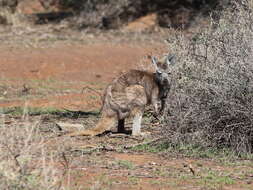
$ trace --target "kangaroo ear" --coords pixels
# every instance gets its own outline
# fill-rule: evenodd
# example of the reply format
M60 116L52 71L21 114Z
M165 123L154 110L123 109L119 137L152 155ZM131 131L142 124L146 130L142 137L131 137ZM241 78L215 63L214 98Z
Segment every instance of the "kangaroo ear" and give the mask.
M153 56L151 58L152 60L152 64L154 65L156 72L158 69L157 62L157 58Z
M175 56L176 55L171 54L170 53L167 57L166 61L167 65L174 65L175 63L175 58L174 60Z

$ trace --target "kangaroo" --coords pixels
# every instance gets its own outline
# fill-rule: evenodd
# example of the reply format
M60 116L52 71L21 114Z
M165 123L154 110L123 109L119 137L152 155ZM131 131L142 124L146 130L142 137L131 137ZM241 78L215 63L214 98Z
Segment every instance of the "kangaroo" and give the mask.
M118 124L118 132L125 132L124 123L125 118L133 115L132 134L133 136L142 135L141 130L141 121L145 106L151 104L154 109L156 114L163 111L166 98L170 88L169 77L168 68L169 70L169 65L174 64L173 61L174 56L168 55L158 60L156 57L151 57L153 64L155 68L155 73L139 70L131 70L121 75L112 81L112 83L107 86L104 92L103 101L101 112L102 113L101 118L97 124L93 129L88 130L84 130L67 134L69 136L93 136L101 134L106 131L109 130ZM161 103L161 107L159 111L159 107L159 103Z

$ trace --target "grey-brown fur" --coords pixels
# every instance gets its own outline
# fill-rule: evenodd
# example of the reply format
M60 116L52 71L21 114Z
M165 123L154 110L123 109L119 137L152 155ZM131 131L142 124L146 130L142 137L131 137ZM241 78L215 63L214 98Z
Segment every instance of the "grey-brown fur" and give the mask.
M172 58L171 56L167 56L157 61L156 58L152 57L152 61L155 67L156 71L155 73L150 72L146 71L136 70L131 70L121 75L115 79L112 83L108 85L104 92L103 103L101 110L102 116L99 122L93 129L70 133L69 136L86 135L91 135L91 136L100 134L107 130L109 130L113 127L118 123L118 132L124 132L124 119L131 115L135 118L133 120L133 124L132 135L140 135L141 121L142 115L144 111L145 106L151 104L158 115L158 105L160 101L162 103L161 110L164 106L164 101L169 91L169 76L167 72L169 64L171 63Z

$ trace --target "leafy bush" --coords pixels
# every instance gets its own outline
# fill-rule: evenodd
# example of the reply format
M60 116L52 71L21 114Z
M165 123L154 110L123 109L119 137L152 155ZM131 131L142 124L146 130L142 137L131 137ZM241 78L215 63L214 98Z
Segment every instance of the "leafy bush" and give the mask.
M242 0L244 1L234 1L229 9L225 10L218 21L213 21L211 25L202 32L196 35L190 40L182 35L178 35L173 38L168 40L170 50L177 53L178 65L173 75L173 81L171 93L167 100L168 110L164 116L164 129L169 141L176 144L181 143L186 143L197 144L206 147L229 147L238 152L253 152L253 54L252 50L253 46L253 10L252 1Z

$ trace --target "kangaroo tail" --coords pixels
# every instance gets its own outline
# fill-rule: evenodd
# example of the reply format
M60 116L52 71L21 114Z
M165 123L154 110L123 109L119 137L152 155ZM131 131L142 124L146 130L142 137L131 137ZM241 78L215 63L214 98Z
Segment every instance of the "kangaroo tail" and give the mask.
M79 131L70 133L65 136L94 136L104 133L106 131L111 129L116 123L116 118L114 117L102 117L97 124L93 129Z

